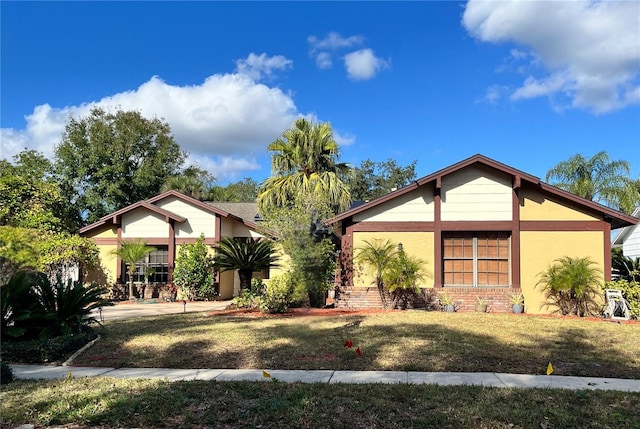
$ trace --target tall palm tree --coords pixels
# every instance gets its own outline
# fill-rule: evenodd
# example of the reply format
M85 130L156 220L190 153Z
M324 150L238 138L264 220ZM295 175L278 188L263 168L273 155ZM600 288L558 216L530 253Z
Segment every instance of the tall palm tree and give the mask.
M273 242L267 239L241 238L224 237L216 246L217 251L214 260L215 267L221 271L234 270L238 270L240 282L240 290L249 289L251 285L252 276L254 272L277 266L276 262L278 258L274 253Z
M272 176L264 181L259 188L257 202L261 209L268 206L286 206L292 201L294 196L300 193L327 198L328 202L338 210L346 209L350 203L350 194L348 186L341 178L348 174L351 169L346 163L338 163L339 153L339 147L335 140L329 123L314 124L303 118L298 118L294 123L292 127L284 132L282 136L269 145L268 149L272 154Z
M148 246L145 241L138 239L139 240L127 241L121 241L119 248L113 250L112 254L118 257L127 264L129 265L129 300L134 298L133 286L134 282L134 275L136 271L136 264L146 256L156 250L156 247Z
M587 159L578 153L567 160L559 163L548 171L545 180L558 187L581 197L597 202L601 202L616 209L633 210L633 205L640 203L640 194L637 187L633 186L633 181L628 177L631 169L629 162L624 160L610 161L607 151L602 151Z
M397 246L387 240L375 240L371 241L364 241L364 246L355 250L355 261L359 264L364 265L367 270L374 275L375 282L379 292L383 306L386 307L386 300L384 294L384 277L390 265L397 255Z

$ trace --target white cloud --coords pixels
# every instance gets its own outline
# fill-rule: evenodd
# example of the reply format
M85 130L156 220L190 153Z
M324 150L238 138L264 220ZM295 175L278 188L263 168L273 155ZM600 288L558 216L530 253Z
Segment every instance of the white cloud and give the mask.
M313 35L307 38L309 44L316 50L335 50L341 48L346 48L363 43L364 41L364 37L359 35L350 36L345 38L336 32L331 32L323 39L319 39Z
M314 35L308 36L307 40L311 48L309 52L310 56L315 58L317 67L321 69L327 69L332 68L333 64L331 52L361 44L365 41L363 36L357 35L346 37L342 37L338 32L331 32L323 39L319 39Z
M469 34L483 41L496 43L512 42L531 48L531 55L520 49L512 49L510 53L514 60L527 61L538 73L527 67L518 68L519 72L526 69L528 74L520 86L511 95L511 100L518 100L546 96L557 106L558 99L566 100L567 107L587 109L595 113L609 112L638 102L640 62L640 26L637 21L640 14L640 3L633 1L494 1L470 0L467 4L462 21Z
M269 77L273 75L273 70L284 70L292 67L293 62L285 57L280 55L269 57L264 53L257 55L251 52L246 59L240 59L235 61L238 73L246 75L255 80L259 80L265 76Z
M338 145L342 147L352 145L356 140L356 136L350 133L340 133L334 129L333 131L333 135L334 139Z
M389 63L384 59L376 57L374 53L371 49L362 49L345 55L344 59L347 72L349 77L354 80L367 80L373 78L377 72L389 66Z
M257 82L250 75L256 71L268 75L274 70L280 70L291 64L285 57L250 56L245 60L238 61L238 73L218 74L210 76L201 84L190 86L169 85L158 77L154 77L137 88L76 106L53 107L48 104L36 106L31 114L25 117L27 124L24 129L1 129L0 157L10 159L24 148L35 149L51 158L69 117L79 118L88 114L91 108L96 107L112 110L118 107L124 110L138 110L147 118L158 117L168 121L177 143L190 154L190 162L199 164L204 167L206 159L215 168L210 171L221 181L233 174L257 169L256 154L264 154L267 145L288 128L299 114L291 96L276 87L270 87Z
M331 55L327 52L321 52L317 54L316 59L316 65L321 69L328 69L332 67L333 65Z

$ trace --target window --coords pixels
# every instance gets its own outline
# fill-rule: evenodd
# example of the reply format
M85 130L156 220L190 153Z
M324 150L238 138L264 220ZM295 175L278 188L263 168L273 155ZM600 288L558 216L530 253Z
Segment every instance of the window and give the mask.
M510 282L509 261L509 234L501 232L492 232L490 233L443 233L443 274L444 286L472 286L476 287L509 286Z
M134 275L134 282L146 282L145 274L148 270L152 269L153 274L149 278L149 282L168 283L168 246L155 246L156 250L148 255L136 264L136 271ZM125 263L125 282L129 282L129 265Z

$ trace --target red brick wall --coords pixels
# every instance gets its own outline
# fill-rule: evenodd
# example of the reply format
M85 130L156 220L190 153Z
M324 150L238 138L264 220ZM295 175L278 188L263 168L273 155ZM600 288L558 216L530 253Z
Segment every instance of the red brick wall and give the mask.
M423 294L418 297L413 304L413 308L425 308L435 310L440 309L438 293L445 293L451 297L455 303L456 311L469 312L475 311L476 300L478 296L483 299L487 305L487 312L511 312L510 295L520 293L521 289L509 288L480 288L448 287L435 289L423 289ZM377 287L361 288L344 287L337 290L335 304L336 308L382 308L382 302ZM390 299L387 293L386 297L389 303Z

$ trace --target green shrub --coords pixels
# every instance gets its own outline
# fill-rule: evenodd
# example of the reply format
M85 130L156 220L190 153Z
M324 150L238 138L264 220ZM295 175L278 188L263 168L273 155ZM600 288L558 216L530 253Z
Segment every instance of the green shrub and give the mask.
M558 312L564 315L570 314L582 317L588 315L596 315L600 313L602 296L602 272L595 263L588 258L574 258L566 256L556 260L544 271L538 274L540 278L536 286L540 286L546 298L546 306L551 307L553 311Z
M273 277L265 287L260 306L261 311L271 313L282 313L286 312L293 301L294 283L290 272Z
M640 319L640 283L633 281L619 279L619 280L607 282L605 285L605 289L614 289L621 290L623 295L629 306L631 319Z
M83 332L76 334L56 337L48 339L40 339L28 341L3 342L0 354L2 361L34 364L39 363L48 363L61 361L92 340L96 338L95 332L90 328L84 328Z
M8 365L4 362L0 362L0 384L7 384L13 381L14 380L14 376L12 370L9 365Z
M244 308L255 309L259 308L261 300L261 294L257 292L255 293L249 289L243 289L240 293L240 295L232 299L232 304L239 308Z

